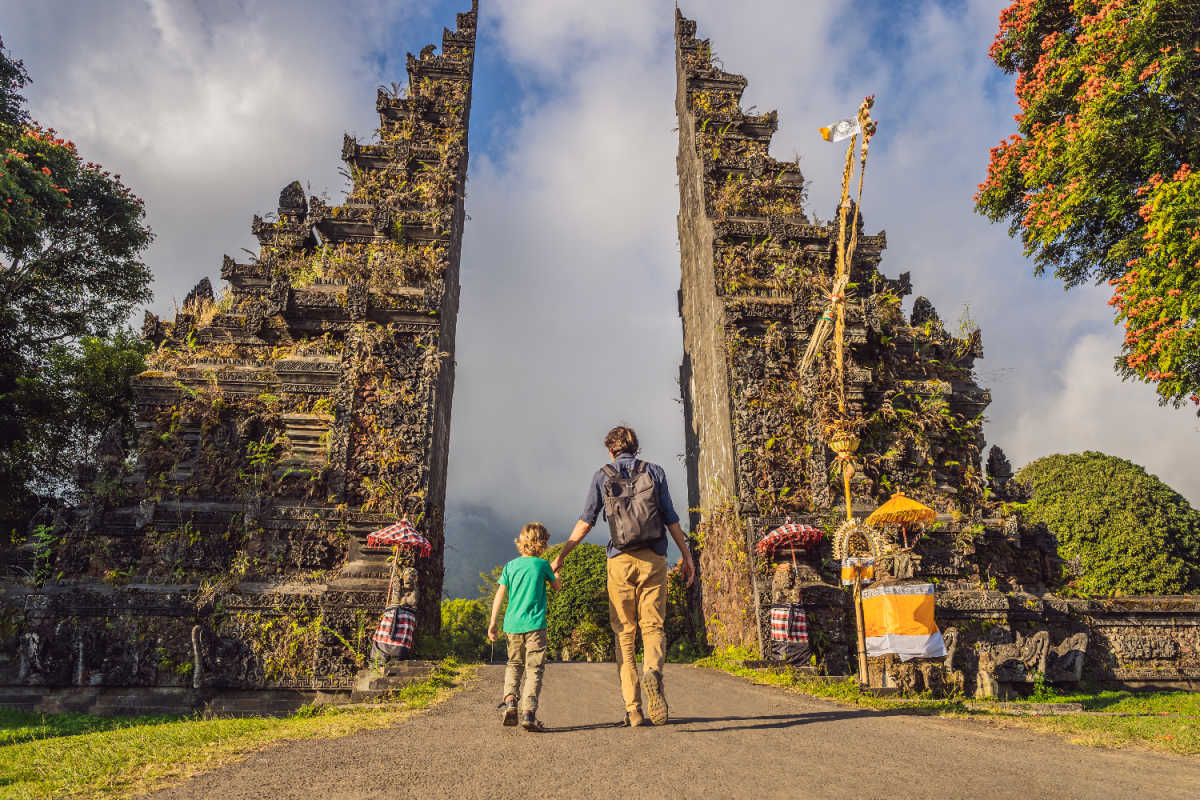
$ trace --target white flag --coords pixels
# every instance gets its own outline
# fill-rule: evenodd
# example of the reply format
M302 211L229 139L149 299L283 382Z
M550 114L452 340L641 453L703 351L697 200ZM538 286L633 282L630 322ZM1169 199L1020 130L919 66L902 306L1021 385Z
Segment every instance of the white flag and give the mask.
M829 126L818 128L823 139L827 141L838 142L846 139L859 133L861 129L857 119L844 119L836 122Z

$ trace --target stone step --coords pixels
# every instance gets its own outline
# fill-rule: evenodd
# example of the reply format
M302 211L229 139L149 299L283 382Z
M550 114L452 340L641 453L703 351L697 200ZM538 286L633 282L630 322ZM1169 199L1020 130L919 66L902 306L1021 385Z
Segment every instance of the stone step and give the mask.
M428 679L434 672L437 662L430 660L409 660L391 662L383 665L367 667L358 673L350 698L352 702L386 697L389 693L403 688L408 685Z

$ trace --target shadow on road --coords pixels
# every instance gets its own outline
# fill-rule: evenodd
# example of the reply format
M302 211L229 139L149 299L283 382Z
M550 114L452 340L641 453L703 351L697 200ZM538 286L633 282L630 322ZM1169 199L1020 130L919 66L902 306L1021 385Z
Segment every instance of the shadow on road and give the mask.
M743 730L778 729L810 724L866 717L882 717L904 715L899 711L846 710L836 711L774 715L752 716L672 717L668 725L686 733L712 733ZM547 727L543 733L562 733L625 727L622 721ZM711 727L683 728L679 726L700 725L708 726L713 723L741 723Z
M867 717L882 717L904 715L897 711L873 711L848 709L836 711L745 717L728 716L724 717L687 717L673 718L670 723L676 726L685 725L730 722L748 724L738 724L684 729L688 733L711 733L742 730L771 729L785 728L809 724Z
M623 721L617 721L615 722L604 722L580 725L546 727L543 733L555 733L572 732L612 728L621 728L625 727Z

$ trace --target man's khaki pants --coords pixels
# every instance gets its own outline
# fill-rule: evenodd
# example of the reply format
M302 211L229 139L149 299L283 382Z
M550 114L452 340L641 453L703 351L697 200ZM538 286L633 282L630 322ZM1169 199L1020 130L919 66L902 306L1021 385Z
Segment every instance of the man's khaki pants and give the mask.
M667 562L665 556L658 555L651 549L647 548L621 553L607 560L607 585L610 608L610 623L616 638L616 652L622 693L627 712L641 714L641 702L635 651L636 632L640 628L644 647L643 670L662 670L665 657L664 625L667 597Z

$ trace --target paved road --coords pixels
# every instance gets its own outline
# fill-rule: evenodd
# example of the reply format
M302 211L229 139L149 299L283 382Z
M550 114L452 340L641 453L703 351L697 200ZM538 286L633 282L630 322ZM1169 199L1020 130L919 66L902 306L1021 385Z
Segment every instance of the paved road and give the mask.
M1189 798L1200 798L1200 760L1141 752L1092 749L1021 729L1001 729L985 723L856 710L750 683L721 673L668 664L665 676L672 723L662 728L627 729L613 725L621 715L614 665L549 664L542 701L542 716L550 730L540 735L501 726L494 708L499 698L503 667L483 667L480 681L442 705L393 729L365 732L333 740L299 742L278 746L153 796L159 798L535 798L731 797L736 798L1022 798Z

